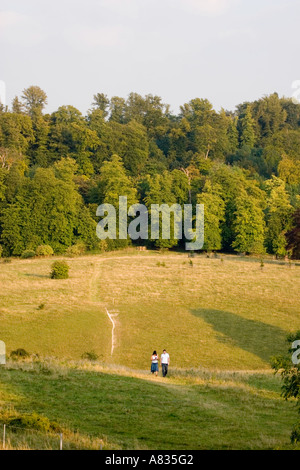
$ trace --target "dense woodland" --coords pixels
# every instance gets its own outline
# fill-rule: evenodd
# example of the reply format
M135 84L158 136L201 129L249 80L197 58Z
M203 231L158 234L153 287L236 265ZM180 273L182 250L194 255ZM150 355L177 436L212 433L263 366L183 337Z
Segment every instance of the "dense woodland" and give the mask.
M129 205L139 201L149 206L153 203L205 203L205 251L217 250L299 257L300 191L300 106L285 98L281 98L275 93L252 102L238 105L235 112L215 111L208 100L196 98L182 105L178 115L174 115L158 96L131 93L127 99L115 96L110 99L103 93L96 94L86 117L73 106L62 106L50 115L43 112L47 102L47 94L38 87L33 86L24 90L21 97L15 97L11 109L0 107L0 252L5 256L19 256L27 250L34 250L41 245L50 245L56 253L64 253L70 247L80 244L91 250L107 250L119 248L131 241L100 241L96 236L96 207L104 202L118 205L118 195L127 195ZM151 247L181 248L184 242L173 240L148 240Z

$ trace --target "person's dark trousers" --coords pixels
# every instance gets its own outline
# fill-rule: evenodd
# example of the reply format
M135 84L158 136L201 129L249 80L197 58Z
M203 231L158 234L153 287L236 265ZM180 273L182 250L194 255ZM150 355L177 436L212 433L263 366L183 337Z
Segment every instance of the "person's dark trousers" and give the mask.
M162 364L162 374L164 378L167 374L168 372L168 364Z

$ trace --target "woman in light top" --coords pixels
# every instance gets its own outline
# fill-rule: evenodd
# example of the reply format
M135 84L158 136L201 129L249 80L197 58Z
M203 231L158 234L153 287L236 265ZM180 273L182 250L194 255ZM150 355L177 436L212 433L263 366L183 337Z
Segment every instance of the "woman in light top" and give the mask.
M158 368L159 356L158 356L156 351L154 350L152 355L151 358L151 373L153 374L155 373L156 377L158 374Z

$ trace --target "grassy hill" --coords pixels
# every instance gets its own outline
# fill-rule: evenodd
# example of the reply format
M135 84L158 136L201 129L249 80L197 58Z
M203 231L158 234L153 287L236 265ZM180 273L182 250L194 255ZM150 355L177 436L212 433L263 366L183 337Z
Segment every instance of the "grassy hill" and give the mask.
M53 361L41 362L25 362L21 364L10 364L4 369L0 369L0 403L9 403L20 414L35 412L59 423L64 429L64 447L69 448L99 448L100 441L105 449L242 449L269 449L289 447L289 435L296 413L294 404L282 400L279 393L280 386L279 379L270 373L228 372L213 373L206 371L172 371L170 378L155 377L121 368L110 368L81 362L65 365ZM7 438L14 448L30 444L32 448L59 448L59 434L38 434L28 429L28 436L7 425ZM9 412L0 411L0 422L8 422ZM0 438L2 428L0 424Z
M221 259L199 256L192 259L192 265L186 254L127 251L66 259L70 266L70 278L66 280L52 280L49 275L53 259L14 260L0 265L0 339L6 342L8 353L22 347L32 355L30 359L18 362L10 360L7 366L0 368L0 441L3 422L7 424L7 440L12 448L59 448L58 432L32 429L13 429L10 420L34 414L57 422L63 431L65 448L86 449L144 449L269 449L289 447L289 436L297 415L294 403L284 402L280 395L280 379L270 371L270 357L286 350L285 338L288 332L300 329L299 300L300 268L295 265L268 263L261 269L260 261L228 256ZM166 347L171 357L170 373L167 379L149 376L150 356L154 348L159 352ZM106 310L116 312L115 347L111 356L112 325ZM93 352L99 356L95 364L80 359L84 352Z
M53 259L15 260L9 264L1 264L0 277L0 315L1 323L0 338L7 343L8 352L20 347L39 355L71 359L79 359L84 352L95 351L101 360L107 363L118 364L141 370L149 369L149 358L153 350L167 348L171 356L172 366L179 368L203 367L221 370L257 370L269 368L269 358L285 349L286 333L300 329L299 302L300 267L266 263L262 270L259 262L248 262L235 257L227 257L223 260L203 257L194 258L192 267L186 254L130 252L91 256L69 259L71 277L67 280L53 280L48 277ZM117 342L111 358L111 335L112 325L106 313L106 308L110 311L117 309L115 336Z

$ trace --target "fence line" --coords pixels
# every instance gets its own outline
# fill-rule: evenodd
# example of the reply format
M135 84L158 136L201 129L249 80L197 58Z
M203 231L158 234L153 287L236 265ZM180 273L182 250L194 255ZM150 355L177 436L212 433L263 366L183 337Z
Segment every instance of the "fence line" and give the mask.
M15 430L20 430L24 433L29 432L33 433L42 434L45 438L45 439L53 437L53 438L58 437L59 437L59 450L63 450L63 433L55 433L52 435L48 435L43 433L43 431L35 428L26 427L26 428L19 426L11 425L7 424L3 424L3 433L2 446L4 450L5 450L7 442L8 432L10 429Z
M32 433L33 436L35 433L41 435L45 441L49 440L51 444L51 438L56 440L56 438L59 439L59 450L63 450L64 437L63 433L58 433L48 434L42 430L34 428L17 426L8 424L1 424L0 430L2 426L2 434L3 432L2 440L2 449L5 450L7 446L8 442L10 442L9 437L9 430L15 430L20 431L25 434L26 433ZM101 442L98 449L103 451L103 446Z

